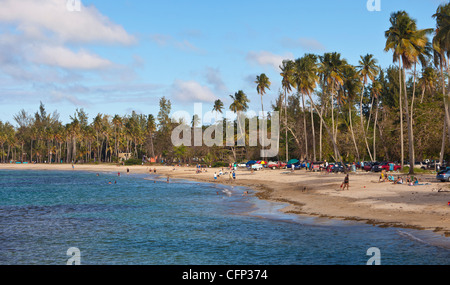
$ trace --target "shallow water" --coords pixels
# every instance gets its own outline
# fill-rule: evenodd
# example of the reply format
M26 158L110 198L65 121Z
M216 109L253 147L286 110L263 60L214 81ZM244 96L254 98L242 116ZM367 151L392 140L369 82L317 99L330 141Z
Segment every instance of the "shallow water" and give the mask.
M372 257L366 254L369 248L375 247L380 250L382 264L420 264L449 265L450 261L449 239L428 232L394 228L382 228L354 222L343 222L284 214L278 211L284 205L256 199L253 195L243 196L245 188L175 180L168 184L155 176L102 173L97 177L95 173L80 172L34 171L0 171L0 264L65 264L69 258L66 253L71 246L81 250L81 264L212 265L286 265L309 264L350 264L363 265Z

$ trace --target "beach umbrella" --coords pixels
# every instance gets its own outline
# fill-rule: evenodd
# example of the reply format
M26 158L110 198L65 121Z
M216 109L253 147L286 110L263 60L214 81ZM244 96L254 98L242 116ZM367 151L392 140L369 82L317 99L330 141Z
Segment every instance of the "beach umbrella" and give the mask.
M299 160L297 159L292 159L288 161L288 164L294 164L299 162Z
M257 163L263 165L268 163L265 161L258 161Z
M258 163L257 162L253 160L249 161L245 164L248 165L250 165Z

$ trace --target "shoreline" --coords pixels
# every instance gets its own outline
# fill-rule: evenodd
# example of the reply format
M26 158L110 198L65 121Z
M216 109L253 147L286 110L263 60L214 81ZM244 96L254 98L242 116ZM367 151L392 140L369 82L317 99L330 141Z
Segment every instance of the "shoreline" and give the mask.
M75 164L73 169L71 164L0 164L0 170L49 170L103 172L119 172L126 175L127 168L134 174L149 174L149 170L156 168L157 173L150 173L174 179L183 179L192 181L223 184L247 187L255 191L255 196L265 200L284 203L288 205L279 211L289 214L361 222L382 227L396 227L431 231L450 238L450 206L446 203L450 202L450 184L438 182L433 175L420 174L416 175L422 185L417 186L397 185L388 182L378 183L379 174L358 172L350 174L350 190L340 191L340 185L344 179L344 174L318 173L297 170L292 173L288 170L276 170L266 169L252 173L245 169L237 169L236 174L236 180L229 180L228 173L214 181L214 172L218 173L222 168L208 168L207 172L196 174L196 167L146 166L126 166L110 164L87 165ZM228 172L228 168L223 168L224 172ZM394 173L395 177L401 174Z

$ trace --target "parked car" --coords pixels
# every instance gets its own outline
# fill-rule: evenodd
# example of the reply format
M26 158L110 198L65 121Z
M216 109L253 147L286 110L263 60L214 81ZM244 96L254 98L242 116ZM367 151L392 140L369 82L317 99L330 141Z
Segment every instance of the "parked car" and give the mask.
M272 161L268 162L267 167L267 168L276 169L286 168L287 164L283 162L277 161L279 162L275 162Z
M313 162L312 165L312 171L321 171L324 167L324 162Z
M301 169L302 167L301 168L301 163L293 163L295 164L290 164L286 165L286 169L292 169L292 165L294 165L294 169L297 170Z
M335 172L336 173L341 172L345 172L346 168L347 169L349 168L344 164L342 164L338 162L333 165L332 164L331 171L331 172Z
M391 168L393 171L397 171L402 168L401 167L401 166L392 162L381 162L383 163L376 164L372 167L372 171L375 172L380 172L384 169L386 171L391 171ZM391 166L392 164L392 168Z
M376 162L365 162L364 165L363 170L368 172L371 171L372 171L373 166L380 164Z
M263 169L263 165L261 164L253 164L251 167L251 169L256 170L256 171L261 170Z
M448 169L441 171L437 174L436 179L441 181L444 182L450 182L450 168L446 168Z
M425 166L424 164L421 168L425 170L435 170L439 171L447 166L447 164L444 160L443 163L443 165L441 166L439 161L430 161L432 162L428 162Z

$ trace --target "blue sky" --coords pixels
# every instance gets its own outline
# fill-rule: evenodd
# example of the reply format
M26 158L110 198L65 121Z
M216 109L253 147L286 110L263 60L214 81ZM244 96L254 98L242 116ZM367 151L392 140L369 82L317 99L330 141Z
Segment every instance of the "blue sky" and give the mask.
M86 110L91 120L97 113L126 115L132 112L157 115L159 98L163 96L171 100L173 111L184 110L193 113L194 103L201 102L205 112L211 110L214 99L222 99L228 109L230 95L242 89L251 100L250 109L258 112L262 106L254 82L257 74L266 73L272 82L271 90L265 95L264 104L266 111L277 95L281 79L278 68L282 59L301 57L305 53L339 52L352 64L357 64L361 54L373 53L383 68L392 64L392 55L383 51L385 42L384 31L388 29L390 13L404 9L416 20L419 28L433 28L435 24L432 15L443 1L431 0L380 0L381 11L369 12L366 5L367 0L325 0L311 1L293 0L269 1L265 0L227 1L174 0L170 1L104 0L81 0L81 11L67 11L66 0L0 0L0 120L13 122L13 115L23 109L34 114L42 100L49 112L57 110L65 124L77 108Z

